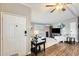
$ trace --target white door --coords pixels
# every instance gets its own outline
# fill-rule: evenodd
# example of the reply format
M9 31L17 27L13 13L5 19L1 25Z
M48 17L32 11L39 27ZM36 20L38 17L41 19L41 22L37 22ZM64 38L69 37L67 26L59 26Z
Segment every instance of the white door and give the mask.
M21 55L25 55L27 51L26 48L27 47L26 44L26 37L24 33L24 32L26 29L26 17L17 16L9 14L3 14L3 34L2 47L2 51L3 49L2 55L13 55L17 54Z
M77 42L77 23L75 22L71 22L70 25L70 33L73 38L74 36Z
M27 34L25 34L26 28L26 17L16 17L15 32L15 37L17 41L17 45L16 43L17 47L17 49L19 53L19 55L26 55L27 50L26 49L27 45L27 41L26 40Z

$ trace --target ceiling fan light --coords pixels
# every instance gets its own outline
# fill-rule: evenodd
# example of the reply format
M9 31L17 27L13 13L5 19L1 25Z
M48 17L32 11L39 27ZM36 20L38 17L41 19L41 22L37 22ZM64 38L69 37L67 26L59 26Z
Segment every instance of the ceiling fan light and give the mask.
M56 8L57 10L61 10L64 6L61 4L57 5Z

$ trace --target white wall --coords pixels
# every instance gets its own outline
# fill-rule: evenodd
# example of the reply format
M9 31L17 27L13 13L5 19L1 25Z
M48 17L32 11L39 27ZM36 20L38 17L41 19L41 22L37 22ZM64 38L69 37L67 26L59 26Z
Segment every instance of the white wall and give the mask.
M36 29L39 33L39 36L46 37L46 31L49 31L49 27L45 25L37 24L33 24L34 30L35 31Z
M21 15L27 16L25 15L30 16L31 10L30 8L19 3L0 3L0 11L3 12L8 12L20 15Z
M38 31L40 36L46 37L45 36L45 26L44 25L40 25L36 24L38 25L34 25L34 31Z

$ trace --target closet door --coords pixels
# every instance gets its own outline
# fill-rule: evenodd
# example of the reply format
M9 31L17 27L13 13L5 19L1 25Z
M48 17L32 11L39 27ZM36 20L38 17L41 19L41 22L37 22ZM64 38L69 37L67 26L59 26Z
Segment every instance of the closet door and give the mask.
M78 41L77 38L77 22L71 22L70 25L70 33L72 37L76 37L75 38L76 43Z
M27 36L25 35L26 25L26 17L23 17L10 14L3 14L3 33L2 46L2 51L3 49L2 55L6 55L4 56L9 55L25 55L27 51L26 48L27 47L26 42Z

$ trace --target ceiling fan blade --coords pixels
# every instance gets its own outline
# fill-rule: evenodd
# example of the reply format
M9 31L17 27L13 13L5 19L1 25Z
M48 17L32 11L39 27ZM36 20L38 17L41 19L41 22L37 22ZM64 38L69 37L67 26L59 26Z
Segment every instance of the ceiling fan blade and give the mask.
M54 7L56 5L46 5L46 7Z
M55 10L54 8L51 12L50 10L50 13L54 12Z
M63 3L63 5L66 5L71 4L73 3Z
M68 4L73 4L71 3L65 3Z

